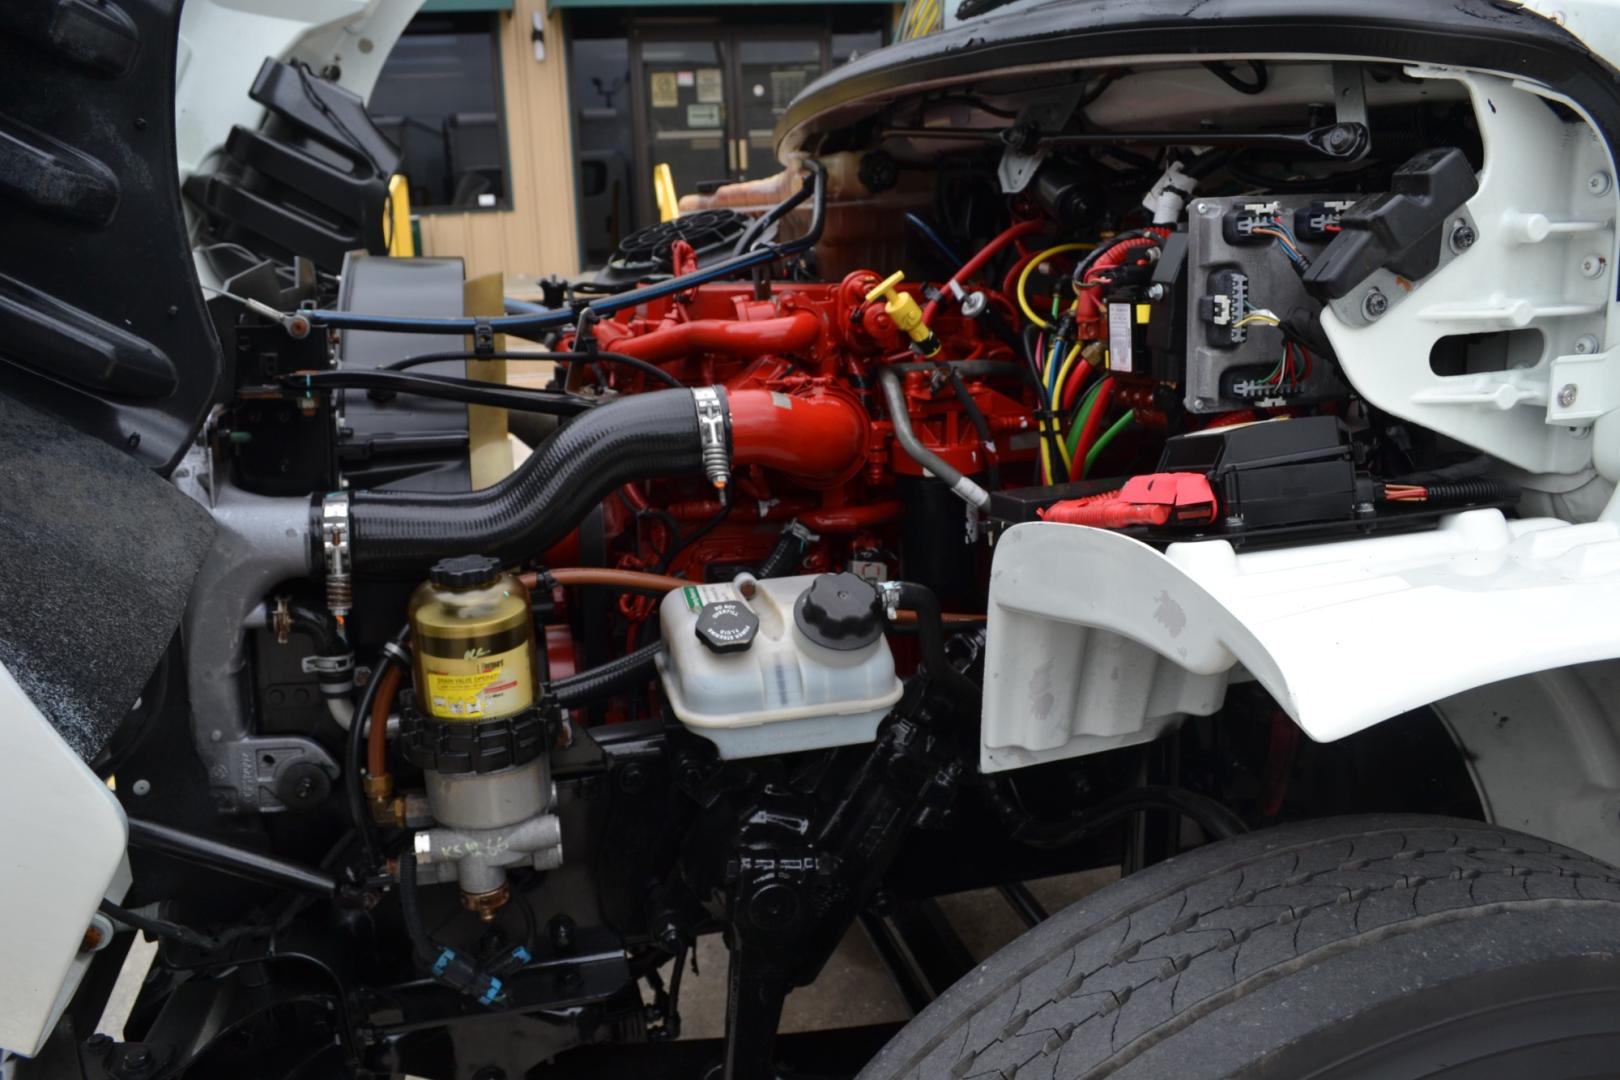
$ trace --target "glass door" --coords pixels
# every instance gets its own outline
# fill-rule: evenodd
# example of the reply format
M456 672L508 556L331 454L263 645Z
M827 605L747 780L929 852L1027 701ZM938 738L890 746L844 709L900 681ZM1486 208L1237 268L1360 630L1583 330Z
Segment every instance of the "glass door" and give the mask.
M669 164L677 193L682 195L709 190L725 182L770 177L781 169L774 156L774 128L793 98L826 68L827 36L821 28L791 30L738 28L717 31L712 38L700 39L690 32L644 32L637 37L632 65L637 139L636 167L647 195L638 200L642 226L658 220L649 182L657 164Z
M794 97L824 70L823 37L817 32L797 36L771 36L738 35L734 50L739 122L733 133L738 179L760 179L781 171L774 153L774 128Z
M726 72L727 56L724 41L651 38L638 41L636 111L639 116L638 162L646 191L651 189L652 167L663 162L670 165L677 193L687 194L734 176L736 148L732 136ZM649 197L643 200L644 224L659 220Z

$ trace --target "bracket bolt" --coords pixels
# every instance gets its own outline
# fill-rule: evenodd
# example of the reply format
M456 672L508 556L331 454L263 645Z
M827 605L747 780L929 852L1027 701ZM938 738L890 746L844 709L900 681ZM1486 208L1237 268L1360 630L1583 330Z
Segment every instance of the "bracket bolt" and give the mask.
M1362 308L1363 315L1370 320L1376 320L1386 313L1389 307L1389 299L1379 290L1375 288L1369 291L1364 298Z
M1612 179L1608 173L1600 170L1591 174L1588 178L1586 185L1590 193L1595 196L1602 196L1607 194L1612 186Z
M1450 234L1449 240L1451 248L1454 253L1460 253L1472 247L1477 240L1477 231L1464 221L1457 221Z
M1573 406L1577 399L1578 395L1578 388L1576 384L1571 383L1563 386L1558 393L1557 399L1560 406L1566 408Z

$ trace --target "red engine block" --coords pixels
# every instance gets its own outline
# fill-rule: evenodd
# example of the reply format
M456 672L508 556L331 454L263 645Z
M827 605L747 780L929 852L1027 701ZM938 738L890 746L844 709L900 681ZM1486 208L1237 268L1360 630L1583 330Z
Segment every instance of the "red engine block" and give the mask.
M604 505L604 527L595 551L584 551L578 536L548 556L552 566L587 562L684 574L694 580L722 578L763 561L791 519L817 534L792 572L808 573L850 567L869 574L894 574L899 521L905 510L896 477L923 477L925 471L897 444L877 386L877 372L885 365L906 364L903 381L911 426L925 446L968 475L984 473L989 452L1012 479L1029 474L1036 452L1036 417L1018 367L1025 362L980 321L941 313L933 325L945 362L1002 360L1004 364L963 367L967 389L990 426L994 446L983 446L952 386L930 362L920 362L880 302L864 299L881 275L859 270L837 284L773 283L765 300L748 284L717 282L622 313L593 327L598 347L656 363L686 386L725 385L731 410L734 450L729 510L702 481L657 481L627 486ZM605 365L611 384L623 393L658 389L659 382L628 366ZM646 599L626 597L622 610L635 624L653 611ZM1014 320L1006 298L990 293L1009 325Z

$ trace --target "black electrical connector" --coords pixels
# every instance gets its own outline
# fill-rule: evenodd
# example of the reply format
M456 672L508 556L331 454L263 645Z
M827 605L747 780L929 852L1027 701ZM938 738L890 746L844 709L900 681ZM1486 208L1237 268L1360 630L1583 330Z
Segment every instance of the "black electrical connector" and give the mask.
M1339 215L1337 235L1303 277L1306 290L1324 302L1345 297L1376 270L1385 269L1411 281L1423 278L1436 269L1445 239L1444 227L1450 216L1478 191L1478 180L1466 156L1457 148L1443 147L1427 150L1411 158L1393 174L1390 192L1364 197Z

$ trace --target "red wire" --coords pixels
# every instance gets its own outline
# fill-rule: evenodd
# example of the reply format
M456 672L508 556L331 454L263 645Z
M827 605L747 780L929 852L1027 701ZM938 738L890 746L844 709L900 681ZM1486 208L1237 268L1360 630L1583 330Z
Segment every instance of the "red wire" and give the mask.
M1063 412L1072 409L1079 396L1081 388L1087 379L1092 370L1089 361L1081 359L1076 364L1063 388L1063 394L1060 407Z
M1093 403L1071 461L1071 478L1078 478L1087 454L1102 428L1103 419L1107 411L1115 381L1111 377L1104 380L1097 392L1097 396Z
M1043 231L1048 227L1046 222L1041 220L1028 220L1015 223L996 236L962 266L947 282L939 297L929 301L922 312L924 325L931 325L941 297L954 294L954 286L970 280L991 261L1002 248L1021 237Z

